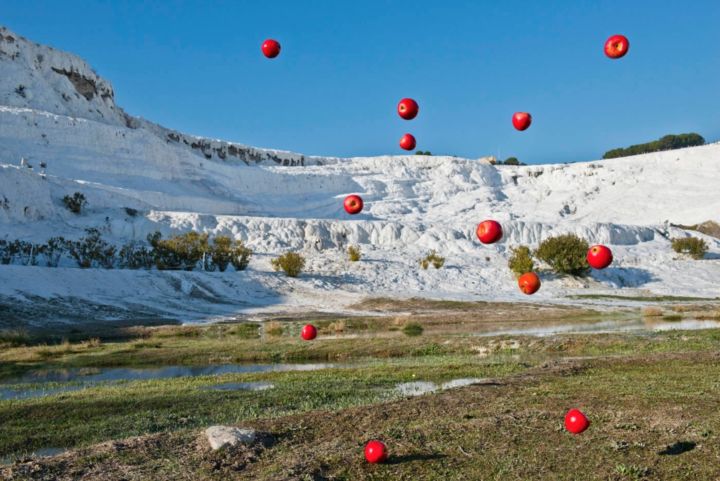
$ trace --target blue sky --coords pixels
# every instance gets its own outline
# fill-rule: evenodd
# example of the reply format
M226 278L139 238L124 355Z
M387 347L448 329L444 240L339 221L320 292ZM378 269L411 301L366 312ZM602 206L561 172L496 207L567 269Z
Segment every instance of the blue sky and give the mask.
M661 0L469 1L241 1L62 1L4 0L0 6L0 23L31 39L79 54L114 85L118 103L129 112L188 133L310 154L347 156L403 153L396 144L405 131L415 134L419 149L473 158L485 155L514 156L528 163L591 160L612 148L655 139L667 133L698 132L708 140L720 140L720 60L720 2L713 0L682 2ZM626 57L612 62L602 54L605 39L616 32L628 36L632 48ZM399 98L413 97L420 103L420 116L405 122L394 113ZM260 54L260 44L267 37L279 39L283 48L279 58L269 61ZM511 127L513 111L530 111L535 122L522 134Z

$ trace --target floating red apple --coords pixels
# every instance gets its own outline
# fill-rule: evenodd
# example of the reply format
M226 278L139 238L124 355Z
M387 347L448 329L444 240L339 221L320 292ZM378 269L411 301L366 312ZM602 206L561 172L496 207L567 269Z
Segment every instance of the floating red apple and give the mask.
M377 463L381 463L387 460L388 454L387 448L385 444L380 441L376 440L371 440L366 444L365 449L365 457L368 462L373 464Z
M512 121L513 125L517 130L522 131L526 130L530 126L532 121L532 115L526 112L517 112L513 114Z
M311 324L307 324L302 328L301 332L301 336L303 340L309 341L315 339L317 335L317 330L315 326Z
M486 220L480 223L479 223L476 230L476 234L478 238L482 243L487 244L495 243L501 239L503 234L502 227L497 221L491 220Z
M268 39L263 42L261 47L262 53L268 58L273 58L277 57L280 53L281 47L279 42L273 39Z
M565 417L565 426L568 431L573 434L579 434L586 430L589 426L590 422L583 412L577 409L572 409L568 411Z
M629 47L629 41L625 36L621 35L613 35L607 39L604 47L604 51L607 57L614 59L618 59L624 56L628 53Z
M414 136L406 132L401 138L399 144L402 149L409 151L415 149L416 145L416 140Z
M346 212L352 215L357 214L361 212L363 208L363 201L361 197L357 195L353 194L346 197L344 201L344 208Z
M398 108L397 106L398 113L403 119L410 120L414 119L417 115L419 111L419 106L416 101L410 98L403 98L398 104Z
M613 260L613 256L611 250L607 247L603 245L595 245L589 248L587 255L587 261L590 266L596 269L603 269L607 267L611 264Z
M520 289L524 294L531 295L538 291L541 285L541 282L539 277L536 273L532 272L527 273L523 274L518 278L518 285Z

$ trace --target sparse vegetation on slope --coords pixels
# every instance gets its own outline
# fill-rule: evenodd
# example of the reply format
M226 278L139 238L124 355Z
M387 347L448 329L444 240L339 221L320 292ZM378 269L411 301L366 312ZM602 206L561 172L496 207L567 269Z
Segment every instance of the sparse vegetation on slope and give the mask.
M667 135L658 140L642 144L633 145L626 148L618 148L607 151L603 156L603 159L608 159L636 155L647 153L671 150L694 146L705 145L705 139L697 133L687 133L689 134Z

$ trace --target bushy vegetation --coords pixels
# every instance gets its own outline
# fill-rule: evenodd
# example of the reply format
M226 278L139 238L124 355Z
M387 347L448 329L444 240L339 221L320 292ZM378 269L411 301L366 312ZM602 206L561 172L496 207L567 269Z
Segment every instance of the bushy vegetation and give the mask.
M534 271L534 262L532 257L532 253L529 247L524 245L521 245L517 247L511 247L511 254L508 261L508 266L513 273L517 276Z
M203 258L204 254L208 252L209 248L208 239L208 234L203 234L193 231L187 233L174 236L167 239L162 239L161 233L157 232L148 236L148 240L153 248L153 254L157 268L161 270L186 270L191 272Z
M423 155L430 156L433 154L429 151L425 151L420 150L416 151L415 155Z
M98 268L149 269L156 267L161 270L170 269L192 270L200 265L206 270L224 272L231 263L238 272L247 268L253 251L245 246L242 241L235 241L225 236L217 236L211 246L208 241L208 235L195 232L190 232L164 239L158 231L147 237L150 246L142 242L133 241L118 248L104 240L99 229L91 228L85 230L85 236L75 241L67 240L62 237L54 237L48 240L46 244L35 244L20 240L0 240L0 264L39 265L42 259L47 267L57 267L63 259L73 259L80 268Z
M250 258L252 255L252 250L244 246L244 243L240 240L233 240L227 236L219 236L213 239L213 244L210 249L210 255L208 265L205 269L214 271L216 267L220 272L224 272L231 263L237 271L246 269L249 264Z
M68 195L63 197L63 202L66 208L72 212L79 215L87 203L85 196L79 192L75 192L72 196Z
M347 250L349 260L352 262L356 262L360 260L361 258L361 251L359 246L354 245L349 247L348 248L348 252Z
M420 260L420 266L426 270L431 264L436 269L440 269L444 264L446 258L439 256L435 250L431 250L424 258Z
M688 134L670 135L666 135L658 140L642 144L632 145L626 148L618 148L607 151L603 156L603 159L608 159L627 156L637 155L647 153L677 149L686 147L704 145L706 140L697 133L686 133Z
M271 263L275 271L284 271L287 276L292 277L298 277L304 268L305 266L305 258L300 254L293 252L288 252L275 259L272 260Z
M90 228L86 230L86 236L74 242L68 242L67 246L70 254L81 268L101 267L109 269L113 268L115 260L116 247L109 244L101 238L101 233L98 229Z
M585 240L573 234L567 234L558 236L551 237L543 241L535 252L536 257L549 265L553 271L559 274L582 275L587 274L590 269L586 259L587 253L589 246Z
M410 337L421 336L424 330L421 324L414 322L408 322L403 326L402 331L404 334Z
M150 250L143 244L135 242L132 242L125 245L120 249L118 257L119 267L126 269L150 269L154 264L154 259L153 252Z
M708 249L707 243L702 239L694 237L686 237L684 238L680 238L672 239L671 244L673 250L678 253L686 254L697 260L703 259Z

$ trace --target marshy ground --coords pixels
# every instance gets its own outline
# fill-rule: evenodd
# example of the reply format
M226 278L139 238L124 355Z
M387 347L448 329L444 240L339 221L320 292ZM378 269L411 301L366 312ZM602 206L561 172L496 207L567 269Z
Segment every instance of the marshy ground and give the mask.
M720 329L685 330L668 328L674 323L720 321L720 305L717 301L669 298L618 307L608 305L563 306L411 300L370 299L357 306L358 316L314 316L320 335L316 341L302 342L297 335L307 318L281 317L258 323L230 323L202 326L88 327L88 332L6 332L0 354L0 425L0 475L3 479L170 480L184 479L351 480L551 479L556 480L716 479L720 474ZM201 431L214 423L250 427L264 434L255 446L211 451ZM537 336L538 330L567 325L641 325L642 329ZM573 406L584 410L593 424L581 436L571 436L562 427L564 413ZM373 437L387 442L391 456L387 465L367 465L361 447ZM409 383L436 386L435 392L412 396L398 387ZM269 370L261 366L276 363L305 363L296 370ZM470 379L476 384L452 389L439 389L445 383ZM50 457L32 457L33 452L56 454ZM179 372L179 376L153 374Z

